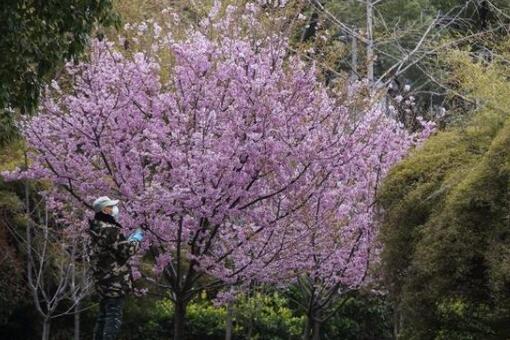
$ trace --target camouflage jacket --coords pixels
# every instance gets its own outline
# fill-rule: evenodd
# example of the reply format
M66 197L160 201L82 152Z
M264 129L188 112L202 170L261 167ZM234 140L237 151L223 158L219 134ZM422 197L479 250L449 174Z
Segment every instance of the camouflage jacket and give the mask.
M102 297L118 297L126 295L132 288L132 284L131 269L128 262L129 258L138 250L139 244L135 241L128 241L121 232L121 226L116 222L112 216L100 212L95 215L94 219L90 221L90 234L89 257L93 274L96 290Z

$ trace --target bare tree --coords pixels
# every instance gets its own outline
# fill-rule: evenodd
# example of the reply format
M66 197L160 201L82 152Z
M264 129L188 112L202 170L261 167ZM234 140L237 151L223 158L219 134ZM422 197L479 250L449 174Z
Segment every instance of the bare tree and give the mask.
M387 107L396 103L386 96L388 90L400 98L400 93L411 84L411 91L408 96L416 97L422 114L429 112L434 115L443 113L444 101L451 95L457 98L457 92L448 84L447 77L442 75L441 70L436 61L441 54L451 48L475 41L481 41L491 34L508 31L508 23L510 18L508 5L503 5L496 0L483 1L477 0L460 1L443 11L433 8L422 9L420 17L404 19L390 15L382 9L392 4L392 0L353 0L346 2L307 0L316 22L322 20L329 28L342 33L335 38L341 40L350 52L350 60L345 59L336 65L343 65L352 76L352 80L364 78L369 82L369 90L373 97ZM341 4L343 11L331 12L331 4ZM335 74L339 74L342 70L337 67ZM330 69L326 68L326 72L332 73ZM459 34L450 35L451 31ZM405 114L402 108L401 116ZM492 21L488 24L489 16ZM350 15L341 15L345 12Z
M25 200L26 227L25 235L20 235L12 225L10 229L26 250L26 271L28 288L31 293L34 306L42 318L43 323L41 340L46 340L50 339L51 321L56 318L66 315L74 315L74 339L79 340L80 332L80 321L81 303L90 293L92 285L90 278L87 272L87 265L81 261L85 258L86 246L82 239L77 235L65 235L59 227L52 224L52 219L43 198L35 198L30 195L29 184L25 181L24 190Z

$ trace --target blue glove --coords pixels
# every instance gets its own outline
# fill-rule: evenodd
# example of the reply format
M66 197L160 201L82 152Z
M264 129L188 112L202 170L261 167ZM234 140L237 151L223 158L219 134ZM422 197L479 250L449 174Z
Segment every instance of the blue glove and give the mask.
M139 227L136 231L129 236L128 241L135 241L140 242L142 241L144 237L143 236L143 232Z

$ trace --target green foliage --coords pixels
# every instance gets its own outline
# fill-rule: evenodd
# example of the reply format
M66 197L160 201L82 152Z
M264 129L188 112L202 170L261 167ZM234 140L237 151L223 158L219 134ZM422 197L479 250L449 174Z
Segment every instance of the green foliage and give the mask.
M391 308L389 301L384 296L362 292L354 292L348 295L343 305L328 323L322 327L322 331L326 339L372 340L386 340L393 339L392 335Z
M2 255L0 261L0 307L0 325L5 326L8 321L11 314L15 312L17 305L26 301L26 293L24 278L24 262L15 237L16 233L23 233L26 220L25 219L23 205L18 195L21 191L20 185L15 183L6 183L0 177L0 247ZM21 155L16 151L21 149L19 143L15 143L9 147L0 150L0 171L15 168Z
M453 52L449 56L454 78L464 90L465 95L483 104L468 123L437 134L392 171L382 187L380 200L385 212L382 236L385 246L383 254L385 278L400 312L401 339L500 339L509 334L510 304L510 250L510 127L508 91L510 85L504 72L509 72L502 59L489 65L473 61L468 52Z
M10 228L14 227L17 222L21 221L22 207L21 203L11 192L0 189L0 247L2 254L2 258L0 262L0 304L3 308L0 308L0 325L5 325L18 304L22 301L24 296L27 292L25 290L23 276L23 264L16 248L13 244L13 238L11 237Z
M19 184L13 183L6 183L0 178L0 293L0 338L5 339L11 339L14 334L28 340L31 332L35 333L32 325L27 325L33 313L34 309L31 305L32 300L26 286L25 273L25 259L17 239L17 235L23 235L26 222L23 205L17 194L22 193L22 188ZM7 163L11 163L10 158L5 156L5 154L0 154L0 164Z
M250 339L297 339L302 331L303 318L295 316L289 308L285 299L277 294L267 295L257 294L252 297L242 297L233 307L233 336L238 339L247 339L251 333ZM155 299L147 296L142 298L130 298L125 308L123 329L121 338L126 340L143 338L150 339L167 339L172 336L174 311L173 303L167 299ZM223 339L225 335L225 325L227 313L225 306L215 306L205 295L187 305L187 317L186 332L190 339Z
M110 24L115 21L115 16L111 13L111 0L49 0L45 1L27 0L5 0L0 7L0 45L2 49L0 56L0 143L4 143L14 136L13 123L17 112L30 113L36 107L41 88L55 73L62 64L64 60L79 56L87 43L89 35L95 23Z
M287 299L279 293L263 293L257 292L250 295L243 295L232 305L233 325L233 335L235 339L274 340L300 339L305 325L305 316L296 313ZM378 340L391 339L390 306L383 296L365 293L354 293L349 296L346 302L323 328L323 339ZM153 339L165 339L171 337L173 324L172 322L174 310L173 304L169 299L154 300L149 297L131 299L126 308L122 339L138 339L142 337ZM191 303L187 308L187 333L190 339L223 339L225 335L225 325L227 314L227 306L215 306L205 295Z
M189 334L193 337L199 338L206 336L211 339L215 338L222 339L225 332L225 326L226 312L225 308L218 308L216 307L208 301L203 300L190 305L187 310L187 316L191 321Z
M128 299L124 308L123 324L121 338L126 340L145 339L167 339L171 338L172 329L173 307L169 300L159 300L148 296L140 298L132 297Z
M288 303L286 299L278 293L268 294L262 294L257 292L252 296L245 296L240 299L234 307L235 313L235 333L241 335L253 334L251 339L269 339L273 340L282 339L297 339L302 332L305 320L305 318L294 315L294 312L288 307Z

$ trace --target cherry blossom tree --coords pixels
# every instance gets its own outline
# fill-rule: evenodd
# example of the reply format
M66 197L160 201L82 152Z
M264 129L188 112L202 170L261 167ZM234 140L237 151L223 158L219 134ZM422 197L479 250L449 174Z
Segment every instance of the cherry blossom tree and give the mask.
M381 116L375 111L369 111L353 134L358 143L354 143L343 153L350 161L343 165L336 178L336 182L330 182L303 211L300 222L308 231L297 246L300 250L295 257L300 265L290 293L306 315L308 320L304 333L304 338L320 339L320 325L324 323L341 307L347 293L369 283L371 278L369 272L378 258L380 247L376 239L378 231L376 198L378 185L390 168L412 148L430 135L434 130L434 123L421 121L423 128L420 133L411 136L393 120Z
M51 209L57 210L71 206L64 217L74 221L83 215L95 197L106 194L121 199L121 223L128 231L141 226L147 234L141 249L155 257L153 282L168 288L175 307L174 338L183 339L186 305L202 289L222 285L241 285L248 282L287 282L303 272L331 270L341 263L343 271L323 280L353 286L362 281L373 240L372 193L379 177L419 139L376 110L352 112L317 80L315 68L288 54L286 40L275 35L253 38L249 31L258 29L253 14L257 6L248 4L241 25L236 16L240 10L230 6L220 20L218 5L198 29L192 30L182 39L160 34L161 30L154 26L155 41L151 52L136 52L130 57L124 56L114 42L93 41L88 62L66 65L71 90L63 90L56 81L49 88L37 116L23 123L22 129L30 151L29 169L9 174L10 178L28 178L49 181L54 185L44 194ZM162 51L172 56L171 64L161 62ZM169 81L161 81L160 72L167 68ZM149 31L147 23L139 26L143 33ZM324 258L318 267L315 253ZM355 249L352 257L347 249Z

